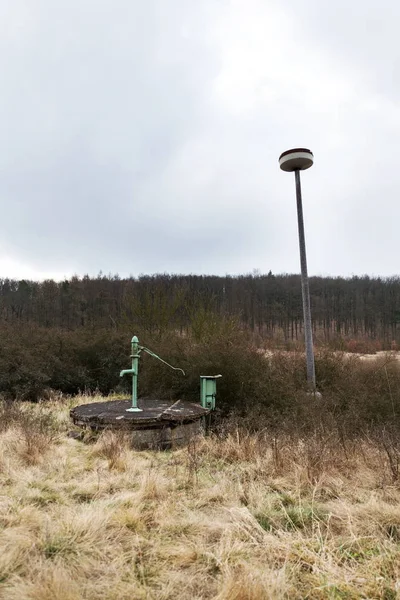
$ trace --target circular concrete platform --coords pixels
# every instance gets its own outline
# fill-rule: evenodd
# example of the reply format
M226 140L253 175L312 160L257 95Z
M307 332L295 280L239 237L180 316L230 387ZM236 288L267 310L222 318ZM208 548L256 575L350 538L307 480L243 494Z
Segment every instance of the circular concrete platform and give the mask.
M164 449L182 445L188 443L193 437L202 433L202 425L203 419L210 411L197 404L179 400L174 402L147 398L141 398L137 403L143 412L126 412L131 406L131 400L116 400L79 405L70 411L70 416L74 424L85 429L98 430L110 429L115 430L122 430L131 432L132 447L139 448Z

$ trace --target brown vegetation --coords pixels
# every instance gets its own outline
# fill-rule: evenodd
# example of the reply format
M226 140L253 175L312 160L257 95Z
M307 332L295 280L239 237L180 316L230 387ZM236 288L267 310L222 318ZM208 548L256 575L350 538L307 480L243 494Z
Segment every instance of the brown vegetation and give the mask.
M42 326L22 319L1 322L0 351L0 521L0 598L6 600L153 600L255 600L282 598L396 598L400 595L400 361L394 352L379 354L373 361L320 347L315 357L320 400L307 395L304 353L299 349L266 353L266 348L240 320L197 307L190 318L187 330L177 331L168 310L138 319L111 328ZM107 432L95 439L86 436L83 442L68 438L69 410L74 403L98 401L92 391L126 393L129 383L119 381L119 370L129 364L129 340L133 331L167 361L186 370L185 377L146 355L140 364L140 394L199 400L199 374L221 374L212 436L192 442L186 449L162 453L131 451L127 435ZM151 319L163 325L152 331L146 328ZM88 396L71 398L78 390L87 390Z
M229 420L213 436L193 442L188 448L164 453L134 452L128 446L127 438L106 432L90 444L67 438L69 402L60 399L38 404L3 405L0 423L0 598L7 600L130 600L134 599L175 600L261 600L283 598L313 599L334 598L397 598L400 590L400 438L399 433L371 428L352 436L340 429L327 427L323 417L308 425L306 434L301 422L283 423L280 430ZM88 402L91 398L76 398L73 402Z
M60 282L51 281L37 282L0 279L0 321L13 325L29 324L47 328L74 330L79 329L97 329L120 330L133 325L147 336L162 336L172 330L187 333L192 331L201 336L204 324L214 317L236 317L244 327L262 339L285 345L301 341L303 336L302 324L303 318L300 276L293 274L273 275L270 271L267 275L219 276L176 275L162 274L121 280L118 276L76 277ZM400 344L400 278L375 278L355 276L351 278L311 277L310 282L313 328L319 343L331 343L342 349L356 347L356 351L364 352L372 350L392 349L392 343Z
M128 381L120 382L119 371L129 361L129 339L136 333L142 342L164 356L186 368L191 378L183 382L151 364L151 359L143 360L142 394L175 393L197 396L198 374L213 369L224 370L224 396L228 405L243 404L245 397L257 402L257 393L247 380L258 380L256 389L264 392L272 386L263 379L256 348L300 352L303 347L301 285L298 275L274 275L270 274L233 277L157 275L122 280L117 277L77 278L61 282L48 281L38 282L0 280L0 392L5 398L36 400L52 394L51 389L70 395L90 391L104 393L127 391ZM400 279L372 279L366 276L361 278L311 278L310 284L315 347L358 353L374 353L383 349L393 351L400 346ZM299 369L295 389L304 383L304 371Z

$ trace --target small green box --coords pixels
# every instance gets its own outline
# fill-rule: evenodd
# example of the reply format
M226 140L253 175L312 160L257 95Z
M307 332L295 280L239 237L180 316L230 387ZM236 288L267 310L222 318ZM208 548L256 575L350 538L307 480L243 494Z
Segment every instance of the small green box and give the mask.
M222 377L222 375L217 375L215 376L200 376L200 385L201 401L201 405L205 408L211 410L215 410L216 384L217 384L216 380Z

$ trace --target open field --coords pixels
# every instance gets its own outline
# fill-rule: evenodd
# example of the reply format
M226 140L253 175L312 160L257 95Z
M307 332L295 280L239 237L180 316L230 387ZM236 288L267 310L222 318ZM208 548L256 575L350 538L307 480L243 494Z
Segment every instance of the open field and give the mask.
M343 356L350 359L358 358L363 361L373 361L375 362L382 361L386 362L389 358L392 361L400 361L400 352L394 351L380 351L373 354L360 353L346 352L337 351L330 354L340 357ZM272 357L276 352L278 352L284 355L291 356L298 354L304 355L304 351L301 352L297 351L268 350L266 351L262 351L265 355L268 358Z
M380 351L374 354L357 354L358 357L363 360L367 360L369 361L379 359L384 359L389 356L391 357L389 358L400 361L400 353L398 352L388 352ZM353 354L351 353L346 353L347 356L353 356Z
M185 449L163 453L130 451L125 438L106 432L96 442L84 443L67 437L70 402L55 401L39 405L26 404L3 407L0 424L0 598L7 600L100 600L111 599L254 600L282 598L400 598L400 508L399 453L395 447L386 447L371 437L340 441L334 432L316 430L304 440L295 435L271 436L266 430L252 435L232 426L224 435L202 439Z

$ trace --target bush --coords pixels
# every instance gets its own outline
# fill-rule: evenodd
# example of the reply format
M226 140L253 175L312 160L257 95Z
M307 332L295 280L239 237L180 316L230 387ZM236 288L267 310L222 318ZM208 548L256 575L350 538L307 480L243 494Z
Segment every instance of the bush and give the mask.
M369 426L400 425L400 364L395 355L389 353L369 361L341 353L322 350L316 354L316 371L318 386L323 398L318 400L307 395L305 358L302 352L264 352L254 345L251 338L236 322L222 320L203 329L203 339L198 329L195 336L184 337L174 333L153 339L138 332L140 341L173 366L184 369L186 376L142 352L140 363L139 396L189 400L199 403L200 387L200 375L223 375L218 382L217 406L222 416L233 414L253 429L264 427L290 427L295 422L303 431L312 430L318 423L327 430L334 428L352 434ZM75 394L82 390L107 394L113 391L130 394L131 386L130 378L119 379L119 371L130 366L130 341L133 330L95 330L83 329L76 331L39 328L8 328L3 326L0 334L0 392L5 398L36 400L48 396L50 390L58 390L65 394Z
M58 390L66 394L75 394L84 390L97 390L105 394L120 384L119 371L129 362L129 337L127 333L105 330L86 330L68 331L55 328L51 329L36 327L7 327L3 325L0 332L0 394L9 399L36 400L48 395L49 390Z
M179 372L171 370L166 366L152 358L146 357L142 360L139 381L140 395L180 398L198 403L200 396L200 375L222 375L217 385L217 406L225 415L234 410L242 416L251 408L258 406L270 407L281 406L289 402L295 390L294 380L289 381L281 360L273 358L270 365L265 357L240 330L231 330L203 343L177 337L168 339L158 345L157 351L162 358L174 366L182 368L185 372L185 377ZM304 384L305 380L301 375L296 378Z

